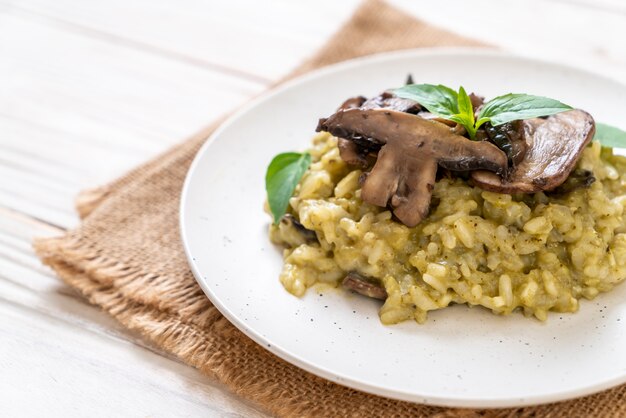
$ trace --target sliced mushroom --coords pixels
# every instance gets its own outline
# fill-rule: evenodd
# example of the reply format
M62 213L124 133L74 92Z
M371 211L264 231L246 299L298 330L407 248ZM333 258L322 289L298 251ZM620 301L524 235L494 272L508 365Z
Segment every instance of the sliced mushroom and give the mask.
M326 131L336 136L359 143L363 141L377 145L382 144L375 164L362 185L361 196L365 202L383 207L390 203L397 218L407 226L412 227L418 224L428 213L438 165L451 170L459 171L483 169L503 175L507 167L507 156L491 143L473 141L451 132L450 128L443 124L406 113L384 109L365 109L359 108L336 112L328 118L320 120L317 130Z
M483 105L484 101L484 97L476 95L475 93L470 93L469 96L473 109L477 110Z
M485 123L485 132L489 141L495 144L499 148L504 151L508 158L509 166L509 170L511 170L519 164L524 157L527 147L523 134L521 121L514 121L497 126L493 126L489 123Z
M338 139L338 147L342 160L349 165L356 166L365 169L371 164L368 160L368 155L376 154L382 145L371 140L363 139L359 141L356 139L350 140L340 137ZM367 104L370 108L383 106L385 92L383 94L373 99L368 100L362 96L352 97L343 102L337 111L343 111L351 109L360 108ZM393 105L398 103L391 102L387 105Z
M362 96L358 96L347 99L342 104L337 110L347 110L355 108L370 109L378 109L382 108L414 114L416 114L422 110L421 106L415 101L397 97L393 93L386 91L377 96L367 99Z
M415 114L422 110L421 106L415 101L408 99L400 98L389 92L383 92L383 93L367 100L359 107L362 109L379 109L384 108L386 109Z
M349 272L344 279L342 283L343 286L359 294L377 299L385 300L387 297L387 293L385 289L379 281L375 279L367 278L355 272Z
M368 165L367 156L369 154L369 150L367 148L359 147L355 142L342 138L338 138L338 147L340 156L348 165L357 166L365 169Z
M575 169L569 176L564 183L547 193L550 195L557 196L563 195L579 189L584 189L588 188L597 180L591 171L582 169Z
M475 171L471 173L472 181L480 187L492 191L502 193L532 193L553 190L565 181L574 168L583 150L591 140L595 132L595 123L591 115L581 110L573 110L542 118L537 118L521 121L521 130L525 144L525 149L522 157L519 162L506 177L502 178L492 173L485 171Z
M307 229L291 214L286 214L281 217L278 227L281 233L280 236L280 243L288 247L293 248L297 247L303 244L310 244L317 243L318 241L315 231Z
M362 106L364 102L366 102L366 98L362 96L356 96L358 97L353 97L348 99L342 103L338 110L346 110L354 108L358 108Z

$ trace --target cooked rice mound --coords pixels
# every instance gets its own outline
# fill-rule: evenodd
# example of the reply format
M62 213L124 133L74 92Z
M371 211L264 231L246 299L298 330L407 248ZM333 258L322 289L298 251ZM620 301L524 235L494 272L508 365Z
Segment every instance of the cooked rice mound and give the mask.
M603 148L596 141L588 146L578 163L578 168L592 171L596 181L590 187L578 189L563 195L547 195L541 192L531 195L512 195L492 193L470 185L463 179L442 178L435 184L429 217L412 229L393 219L389 210L364 203L360 198L359 177L362 173L347 166L340 158L336 139L326 132L315 136L310 151L314 162L302 179L290 204L289 212L306 228L316 232L319 243L305 243L282 224L270 226L271 241L285 246L283 269L279 278L287 291L299 297L315 283L339 285L349 271L382 281L388 296L380 311L380 319L385 324L393 324L412 318L421 324L426 320L428 311L443 308L453 303L483 306L498 314L508 314L517 309L527 315L546 320L548 311L576 312L581 298L593 299L600 292L608 291L626 278L626 226L623 215L626 198L626 158L613 155L611 149Z

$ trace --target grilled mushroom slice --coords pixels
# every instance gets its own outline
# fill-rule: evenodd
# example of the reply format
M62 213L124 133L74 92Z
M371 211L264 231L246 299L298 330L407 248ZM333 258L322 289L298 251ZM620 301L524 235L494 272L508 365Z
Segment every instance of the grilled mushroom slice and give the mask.
M377 109L381 108L414 114L416 114L422 110L421 106L415 101L408 99L400 98L389 92L383 92L383 93L364 102L360 107L363 109Z
M353 108L370 109L378 109L383 108L407 113L416 114L422 110L421 106L415 101L409 99L399 98L390 92L386 91L377 96L367 99L363 96L358 96L347 99L339 108L338 110L348 110Z
M597 180L591 171L583 169L575 169L569 176L562 184L551 191L545 193L551 196L558 196L573 192L574 191L580 189L584 189L588 188Z
M503 178L486 171L475 171L471 174L473 182L478 186L487 190L502 193L532 193L553 190L564 182L574 168L582 152L593 137L595 132L595 123L593 117L585 111L579 110L573 110L542 118L537 118L520 121L520 130L525 143L523 155L508 175Z
M385 300L387 297L387 293L385 289L378 280L365 277L355 272L349 272L344 279L342 283L343 286L353 291L362 295L377 299Z
M337 111L343 111L356 108L367 109L386 109L415 114L419 113L426 114L418 103L412 100L408 99L399 98L389 91L385 91L379 95L368 99L363 96L352 97L344 101ZM370 166L372 158L368 160L367 156L375 156L382 145L371 141L351 141L340 137L338 140L338 147L342 158L347 164L360 167L364 169ZM407 84L413 84L410 74L407 80ZM453 122L452 126L456 125ZM437 120L441 122L444 120Z
M317 129L351 141L358 145L365 144L373 148L379 147L378 156L374 167L368 174L362 186L361 197L367 203L383 207L390 203L397 218L411 228L427 216L438 165L450 170L461 171L483 169L503 175L507 167L507 157L500 149L488 142L476 142L453 133L448 126L435 121L427 120L415 115L387 109L371 109L354 108L346 110L340 110L326 119L321 119Z
M518 165L523 159L527 146L523 134L522 125L522 121L513 121L497 126L492 126L489 122L484 125L485 133L489 141L495 144L499 148L504 151L508 158L509 166L509 171Z
M280 238L275 241L276 243L281 244L289 248L294 248L304 244L313 244L319 242L315 231L307 229L291 214L284 214L281 218L277 226L281 233Z
M354 142L347 139L342 138L338 138L338 147L340 155L343 161L352 166L357 166L361 168L366 168L369 164L367 158L371 151L371 150L366 147L360 147Z

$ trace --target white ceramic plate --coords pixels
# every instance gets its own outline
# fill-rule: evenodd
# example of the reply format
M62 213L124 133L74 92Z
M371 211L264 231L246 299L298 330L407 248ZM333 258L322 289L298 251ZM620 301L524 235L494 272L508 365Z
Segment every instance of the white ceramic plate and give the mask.
M255 101L228 120L202 148L191 167L183 192L181 210L182 238L193 272L208 297L227 318L252 339L285 360L332 381L367 392L404 400L451 406L480 407L505 407L556 401L592 393L626 381L626 284L591 301L582 301L578 314L550 314L546 324L517 314L506 317L495 316L485 309L457 306L430 313L426 325L406 322L396 326L383 326L377 318L378 302L335 289L311 290L300 300L285 291L277 279L282 265L281 250L269 243L267 231L270 219L263 211L265 169L275 153L307 148L319 117L328 116L345 98L361 94L371 97L390 87L402 85L409 72L417 82L442 83L454 87L461 86L489 97L511 91L550 96L589 111L599 120L626 128L626 87L606 78L564 66L481 50L444 50L410 51L373 56L328 67L287 84Z

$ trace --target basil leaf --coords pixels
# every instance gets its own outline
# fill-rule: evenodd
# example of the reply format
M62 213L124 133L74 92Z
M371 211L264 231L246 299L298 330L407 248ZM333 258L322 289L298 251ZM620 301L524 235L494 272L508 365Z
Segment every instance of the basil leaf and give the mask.
M487 102L482 108L478 116L479 123L477 127L488 120L495 126L516 120L520 120L550 115L573 109L571 107L556 100L544 97L522 94L516 94L511 93L497 97Z
M442 85L420 84L411 84L406 86L393 90L394 94L399 97L416 101L430 112L438 116L445 118L459 113L457 93L448 87Z
M490 122L495 126L512 121L550 115L572 109L571 107L556 100L544 97L522 94L515 94L511 93L495 98L484 104L476 119L471 101L464 88L460 87L458 93L448 87L442 85L420 84L412 84L393 90L393 93L398 97L416 101L430 112L439 117L459 123L465 127L471 139L475 138L477 129L484 123Z
M473 109L471 101L464 88L460 85L458 96L458 103L459 113L464 115L468 115L473 121Z
M616 127L602 123L596 123L596 129L594 137L594 140L598 140L602 145L602 146L616 148L626 148L626 132Z
M476 129L474 127L474 123L473 118L465 114L457 114L451 116L445 119L450 120L465 127L470 137L470 139L474 139L476 133Z
M471 101L464 88L462 86L459 88L458 99L458 106L459 110L458 119L453 119L455 122L459 123L465 127L471 139L474 139L476 133L473 107Z
M308 153L301 153L288 152L275 156L268 167L265 179L268 203L274 219L274 224L277 224L286 211L289 201L297 185L311 163L311 155Z

